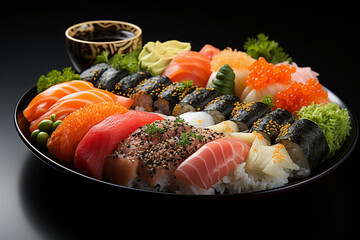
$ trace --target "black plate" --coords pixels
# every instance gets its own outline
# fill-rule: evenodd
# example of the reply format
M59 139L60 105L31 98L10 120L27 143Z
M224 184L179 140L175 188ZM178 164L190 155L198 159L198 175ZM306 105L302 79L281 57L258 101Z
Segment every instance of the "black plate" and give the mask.
M217 197L229 197L233 198L248 197L255 197L280 192L302 186L326 175L335 169L349 157L357 142L359 132L357 120L343 101L330 91L328 90L330 101L338 104L343 108L348 108L352 128L350 133L342 147L333 158L327 160L311 173L308 177L295 181L293 181L281 187L260 191L235 194L211 195L212 198ZM30 139L29 124L22 114L23 110L27 107L31 100L37 95L36 85L25 93L18 102L15 108L14 115L14 119L15 127L21 139L28 148L41 160L52 167L63 172L80 177L84 179L116 188L120 191L135 192L139 192L147 194L154 194L179 196L179 194L171 193L163 193L126 187L95 179L77 172L71 165L65 165L58 163L52 155L48 152L46 148L43 148L33 145ZM210 197L207 195L198 195L195 197L205 198Z

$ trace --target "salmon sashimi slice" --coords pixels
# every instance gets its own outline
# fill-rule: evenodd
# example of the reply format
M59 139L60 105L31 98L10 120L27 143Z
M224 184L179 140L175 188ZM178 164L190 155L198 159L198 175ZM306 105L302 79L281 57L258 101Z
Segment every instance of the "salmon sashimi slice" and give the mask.
M105 161L109 154L111 154L118 145L139 127L144 126L153 122L156 120L162 120L162 117L154 113L132 111L127 112L129 113L110 116L103 121L91 128L80 142L76 150L74 163L77 170L89 176L97 179L101 179L103 175ZM116 174L122 174L121 172Z
M207 57L203 55L198 52L192 51L183 51L174 57L168 66L163 72L162 74L167 76L174 82L178 82L192 80L194 81L194 85L198 85L200 87L205 87L208 80L211 74L211 66L210 61ZM195 81L193 78L196 77Z
M220 49L217 48L209 44L205 44L201 50L200 49L199 53L205 56L211 61L214 56L215 55L221 52Z
M210 188L235 168L237 164L241 163L246 159L250 149L250 143L240 139L230 137L226 137L207 143L183 162L175 171L175 175L177 179L180 179L191 185L204 189L208 189Z
M49 108L47 112L37 119L30 123L30 132L34 131L37 127L40 122L45 119L49 119L52 114L55 114L57 120L62 120L71 113L81 108L91 104L102 102L113 102L120 103L125 108L129 109L133 102L133 100L125 97L119 96L104 90L94 88L90 90L73 93L63 97L56 102L53 106Z
M51 135L47 143L47 147L50 153L63 163L73 162L75 154L76 149L78 145L83 138L90 129L92 127L101 122L108 117L117 114L126 114L129 110L124 107L119 103L111 102L98 102L79 109L67 116Z
M61 98L72 93L87 90L94 88L93 84L89 82L80 80L74 80L66 82L57 84L47 89L39 94L34 98L32 100L27 107L23 112L24 115L28 122L31 122L35 120L45 113L47 110Z

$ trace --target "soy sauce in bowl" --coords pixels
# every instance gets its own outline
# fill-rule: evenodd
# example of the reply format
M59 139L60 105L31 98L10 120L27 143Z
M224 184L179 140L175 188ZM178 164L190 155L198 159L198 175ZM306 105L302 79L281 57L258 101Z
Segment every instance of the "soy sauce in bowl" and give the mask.
M81 39L84 40L94 42L108 42L119 41L129 39L134 37L135 35L135 34L129 31L125 30L120 30L116 32L111 34L107 33L100 34L94 35L85 39Z

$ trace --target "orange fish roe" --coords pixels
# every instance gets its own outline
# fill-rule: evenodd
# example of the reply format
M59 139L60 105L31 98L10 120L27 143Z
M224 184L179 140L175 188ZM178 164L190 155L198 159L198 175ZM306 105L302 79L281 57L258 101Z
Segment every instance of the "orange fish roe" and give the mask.
M315 79L309 79L306 84L301 83L297 82L293 82L289 87L282 91L278 93L276 99L275 104L276 108L280 108L285 109L292 113L299 110L304 106L308 106L313 102L317 104L324 104L329 102L328 95L327 91L323 89L321 84Z
M248 55L244 52L230 49L232 48L227 47L227 48L223 50L219 53L215 55L214 56L211 62L211 71L214 72L218 71L223 65L227 64L233 69L243 70L246 69L246 71L249 67L255 60Z
M258 61L257 59L249 68L250 72L248 76L246 81L246 85L254 89L258 90L264 87L269 84L279 83L288 84L291 80L291 74L296 72L296 68L289 65L282 64L276 65L269 63L261 56Z
M123 114L130 111L121 105L122 104L111 102L101 102L99 103L91 104L77 110L66 117L63 121L56 129L52 134L50 139L48 140L47 147L50 153L56 157L59 160L65 163L72 162L74 158L76 149L78 145L82 139L91 127L101 122L108 117L112 115L119 114Z

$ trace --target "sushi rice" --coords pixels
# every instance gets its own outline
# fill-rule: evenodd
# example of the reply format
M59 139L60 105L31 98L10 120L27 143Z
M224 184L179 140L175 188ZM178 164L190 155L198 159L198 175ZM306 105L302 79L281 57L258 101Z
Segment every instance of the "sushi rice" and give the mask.
M212 195L219 194L233 194L265 190L283 186L288 183L293 174L289 172L287 176L283 178L270 176L270 175L253 172L245 169L246 162L242 162L236 166L234 170L207 190L202 189L188 184L180 180L176 180L172 181L167 177L162 178L157 186L153 187L146 182L141 180L140 178L134 178L129 182L128 187L161 192L174 192L178 194ZM310 174L309 170L304 169L300 169L300 171L296 174L305 176Z

